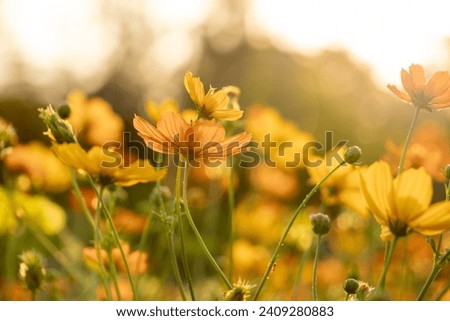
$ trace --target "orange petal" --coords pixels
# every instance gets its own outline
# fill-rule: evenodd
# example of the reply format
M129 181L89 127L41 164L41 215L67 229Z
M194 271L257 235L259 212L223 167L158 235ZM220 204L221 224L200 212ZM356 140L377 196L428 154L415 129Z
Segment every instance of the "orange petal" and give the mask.
M441 71L435 73L428 82L424 90L425 95L430 97L434 97L442 95L448 91L450 87L450 75L446 72Z
M414 93L414 87L412 79L410 74L404 69L402 69L401 72L401 77L403 86L407 93L411 95L412 94Z
M407 102L411 103L411 97L407 94L399 90L398 89L396 86L392 85L387 85L388 90L389 89L396 95L403 100Z
M409 67L410 77L412 81L413 89L413 91L416 93L424 89L425 85L425 75L424 70L422 66L417 64L413 64Z

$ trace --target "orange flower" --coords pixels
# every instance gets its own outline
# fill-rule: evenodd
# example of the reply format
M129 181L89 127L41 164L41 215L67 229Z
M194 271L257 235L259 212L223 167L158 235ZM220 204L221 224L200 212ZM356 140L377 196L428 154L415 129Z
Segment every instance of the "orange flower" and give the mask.
M401 75L403 86L406 92L401 91L395 86L388 84L387 87L395 94L403 100L410 103L419 108L423 108L431 111L450 107L450 76L448 71L437 71L427 82L425 79L425 75L423 67L417 64L412 64L409 68L409 72L403 69L402 68Z
M225 129L221 124L213 120L209 121L203 120L188 124L180 114L170 111L166 111L162 116L155 127L142 118L136 115L134 119L134 127L150 148L157 152L168 154L180 154L190 160L213 161L224 159L227 156L236 154L241 152L243 147L250 141L251 135L244 132L236 135L229 138L225 138Z

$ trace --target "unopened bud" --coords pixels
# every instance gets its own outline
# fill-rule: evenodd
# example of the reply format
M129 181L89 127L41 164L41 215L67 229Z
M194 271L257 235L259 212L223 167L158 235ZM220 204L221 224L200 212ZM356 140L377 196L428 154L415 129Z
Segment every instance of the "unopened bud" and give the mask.
M66 119L70 117L71 111L70 106L66 104L59 106L57 113L58 111L58 115L63 119Z
M318 235L324 235L328 233L331 227L331 221L328 215L322 214L323 213L319 213L311 215L311 221L313 232Z
M347 279L346 279L343 286L344 290L347 294L356 294L359 288L359 281L353 278L349 278Z
M10 151L11 148L18 140L16 132L13 126L9 123L0 118L0 159L2 159L5 154Z
M227 301L245 301L250 297L250 293L251 289L256 285L252 285L246 281L242 281L240 278L237 283L234 284L232 289L226 292L225 295L224 300Z
M346 151L344 155L344 159L346 163L351 164L353 164L359 160L362 154L361 148L357 146L350 146Z
M32 250L24 252L19 256L20 261L19 270L19 276L26 286L30 291L36 291L41 287L45 280L46 275L46 271L43 264L43 260L41 256L37 252Z
M51 105L50 105L45 108L39 108L40 115L39 116L47 127L49 129L44 133L59 144L66 143L76 143L76 138L71 125L69 122L61 118L61 117L54 109Z
M450 180L450 164L446 165L444 172L447 179Z

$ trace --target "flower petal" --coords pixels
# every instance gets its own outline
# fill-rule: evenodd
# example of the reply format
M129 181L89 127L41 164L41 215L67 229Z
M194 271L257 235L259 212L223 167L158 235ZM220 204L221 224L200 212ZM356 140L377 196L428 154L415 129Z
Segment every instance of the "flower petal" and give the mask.
M392 206L396 215L398 220L407 224L422 214L428 207L431 201L433 191L432 186L432 180L430 175L423 168L417 169L412 168L403 172L393 180L393 189L391 195Z
M240 119L243 115L243 111L241 110L229 109L226 109L222 110L215 110L215 111L211 113L211 115L213 118L225 120L230 121L234 121Z
M388 164L383 161L377 161L366 169L360 171L360 187L369 208L377 221L381 225L389 226L389 219L392 214L388 196L392 188L392 175Z
M425 86L425 75L424 70L422 66L417 64L414 64L410 65L409 70L410 78L412 82L412 89L414 93L417 93L423 90Z
M436 72L431 78L426 85L424 89L424 95L431 97L435 97L440 96L446 93L448 93L448 91L450 87L450 76L448 72L440 71L441 72Z
M387 85L388 90L389 89L396 95L403 100L407 102L411 103L411 97L407 94L399 90L396 86L392 85Z
M450 230L450 202L443 201L434 204L429 207L422 215L418 217L413 221L408 224L413 230L425 235L435 235Z
M203 101L205 97L205 92L203 83L202 83L198 77L193 77L192 73L191 72L187 72L184 78L184 82L185 88L192 100L196 105L200 107L203 105Z

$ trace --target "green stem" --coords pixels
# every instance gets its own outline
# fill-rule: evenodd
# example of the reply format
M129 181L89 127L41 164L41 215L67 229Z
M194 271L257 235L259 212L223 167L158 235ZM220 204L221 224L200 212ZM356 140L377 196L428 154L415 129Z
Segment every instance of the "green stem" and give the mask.
M111 216L107 207L103 202L102 193L98 189L95 183L90 175L88 175L89 182L96 192L97 197L100 202L102 210L110 226L117 246L121 254L122 258L132 291L133 295L133 301L138 299L136 290L135 286L129 267L128 262L119 237L118 233Z
M294 213L291 218L275 249L270 261L262 278L254 295L253 300L257 300L258 297L268 278L268 276L272 270L274 264L278 257L278 254L283 245L286 238L292 226L300 212L306 207L306 205L311 198L317 191L320 187L332 174L342 166L345 162L339 164L317 183L304 199L298 207Z
M183 204L185 211L186 217L190 226L194 233L205 255L213 267L230 290L234 287L232 285L209 251L200 234L193 220L189 209L187 195L188 175L188 171L189 167L187 161L185 166L183 188Z
M376 287L376 291L380 293L384 291L385 289L386 278L387 274L391 261L392 257L396 244L398 240L398 236L394 236L393 240L388 244L387 250L385 254L385 258L383 270L377 285Z
M157 180L156 184L157 192L158 190L157 196L165 230L166 238L170 255L170 260L176 283L183 301L187 300L182 281L178 265L174 241L173 236L173 226L172 221L168 221L168 216L164 205L164 201L162 195L160 187L161 187L161 182ZM160 164L162 160L162 154L160 154L158 160L158 164Z
M113 282L117 296L118 300L120 301L122 300L120 290L118 283L117 276L117 272L112 255L111 249L108 249L109 266L112 277Z
M447 251L440 259L436 260L430 273L416 300L421 302L424 298L430 286L436 277L442 269L446 264L448 262L446 262L450 255L450 250L447 250ZM439 256L439 253L435 254Z
M305 252L304 250L302 257L301 262L300 262L298 271L294 284L293 290L291 295L291 299L292 301L296 300L297 296L298 288L303 274L304 268L311 255L312 250L313 248L313 244L311 244Z
M75 172L72 168L70 169L71 183L75 191L75 195L82 208L82 211L86 219L89 223L93 229L94 231L98 228L97 227L87 206L85 200L82 195L80 188L75 176Z
M235 199L235 195L233 177L233 171L231 167L229 171L228 184L228 213L229 235L229 266L228 275L229 279L233 280L233 267L234 263L233 260L233 251L234 237L235 239L234 232L234 221L233 219L234 215Z
M176 179L176 211L178 218L179 228L180 234L181 256L183 267L188 284L188 286L192 300L195 301L195 296L192 279L190 273L186 255L185 244L184 232L183 225L183 220L181 212L181 177L183 165L178 164L177 168ZM182 162L182 160L179 161Z
M399 175L403 170L405 160L407 151L411 140L418 117L420 111L420 107L416 107L412 122L411 123L406 139L403 149L400 159L398 167L397 175Z
M105 267L103 261L103 257L101 251L101 236L99 224L100 220L100 210L101 206L98 198L96 208L94 225L95 223L94 236L94 245L96 252L99 269L100 277L104 287L107 300L112 300L112 295L108 280L108 278Z
M319 258L319 254L320 246L321 235L317 235L316 248L313 266L312 281L312 287L313 299L314 301L318 301L317 288L317 267Z

